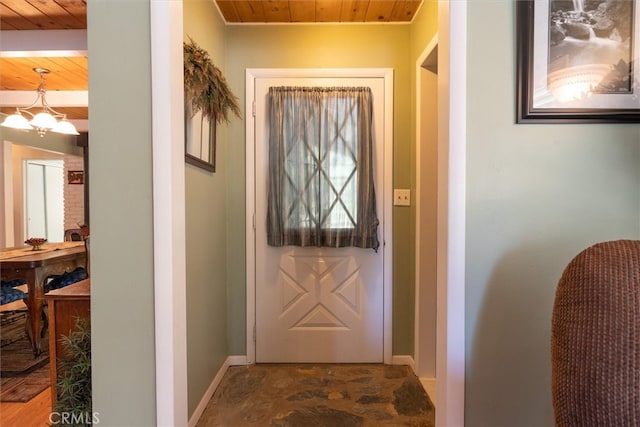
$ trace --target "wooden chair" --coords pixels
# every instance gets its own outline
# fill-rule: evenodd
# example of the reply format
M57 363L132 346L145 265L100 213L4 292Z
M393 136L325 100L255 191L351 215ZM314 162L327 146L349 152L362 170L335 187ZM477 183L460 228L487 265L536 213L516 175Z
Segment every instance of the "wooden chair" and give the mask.
M44 286L45 293L68 286L79 281L86 279L88 276L86 269L83 267L78 267L74 270L69 272L65 272L59 275L53 275L48 277Z
M22 279L17 279L10 281L0 281L0 305L4 305L9 304L16 301L22 300L26 298L26 293L16 288L27 283Z
M76 228L78 229L69 229L65 230L64 239L66 241L82 241L83 237L82 232L80 228Z
M23 291L16 288L26 283L24 279L17 279L9 281L0 281L0 305L5 306L0 314L0 327L5 327L19 320L26 318L27 314L26 307L19 304L12 304L21 301L26 302L27 294ZM0 333L0 345L4 346L16 341L16 338L11 339L7 339L4 333Z
M85 246L86 258L86 271L88 276L90 276L90 236L86 236L84 242Z

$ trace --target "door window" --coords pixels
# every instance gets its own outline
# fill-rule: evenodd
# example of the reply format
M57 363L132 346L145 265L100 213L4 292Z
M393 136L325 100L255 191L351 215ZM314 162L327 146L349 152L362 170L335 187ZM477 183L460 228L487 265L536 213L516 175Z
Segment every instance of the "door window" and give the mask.
M379 245L377 234L378 225L373 174L372 97L370 87L342 87L338 88L312 87L270 87L268 96L270 113L269 158L269 185L267 223L267 241L270 246L294 245L298 246L337 247L351 246L377 249Z

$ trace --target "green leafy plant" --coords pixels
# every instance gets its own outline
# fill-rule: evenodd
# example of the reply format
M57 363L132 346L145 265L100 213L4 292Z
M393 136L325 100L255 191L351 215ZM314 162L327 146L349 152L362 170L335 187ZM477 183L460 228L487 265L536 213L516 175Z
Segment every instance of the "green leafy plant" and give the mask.
M68 418L74 421L70 423L59 423L55 426L83 426L90 425L92 420L92 394L91 371L91 333L88 318L76 317L76 328L66 336L62 336L61 340L66 350L65 355L59 358L59 368L56 386L57 397L55 411L61 414L75 414L76 416Z
M240 119L241 113L237 98L230 89L222 73L212 62L207 52L196 44L190 37L188 43L183 43L184 51L184 86L186 102L190 105L192 114L202 111L203 115L212 122L229 122L229 112L233 113Z

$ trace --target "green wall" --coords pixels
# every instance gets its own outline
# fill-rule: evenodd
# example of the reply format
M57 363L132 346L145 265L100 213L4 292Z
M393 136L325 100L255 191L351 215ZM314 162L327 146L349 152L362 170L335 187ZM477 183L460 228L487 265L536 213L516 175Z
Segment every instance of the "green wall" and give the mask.
M94 0L88 2L89 94L90 116L91 245L92 303L91 311L92 331L93 410L99 414L100 426L148 426L156 424L153 265L151 90L149 0L123 0L116 2Z
M580 125L514 124L516 91L515 2L470 1L468 5L467 74L467 200L466 281L466 401L465 426L553 426L550 377L550 337L551 315L557 281L567 263L581 250L596 242L625 238L640 239L640 124L584 124Z
M394 188L413 188L412 176L411 101L411 60L409 50L409 25L261 25L257 26L227 26L227 80L244 105L245 68L339 68L362 67L392 67L395 73L394 112ZM244 123L234 121L229 128L229 143L227 160L229 169L228 187L229 233L228 272L229 294L229 333L231 354L246 354L245 231L245 176ZM394 208L394 281L393 354L413 354L414 301L414 229L412 221L413 208Z
M185 164L185 183L186 187L185 202L186 225L187 315L188 411L191 416L228 355L227 334L227 294L226 290L227 258L226 248L227 234L227 209L226 196L228 165L227 160L226 125L219 125L217 133L216 162L216 172L212 173L191 165ZM184 23L184 40L188 41L190 37L201 47L208 52L213 63L225 73L225 42L224 25L212 0L186 0L183 5Z
M417 59L437 32L438 26L438 6L439 2L434 0L424 0L422 5L411 23L410 30L411 37L410 44L410 51L412 66ZM411 96L415 96L414 92Z

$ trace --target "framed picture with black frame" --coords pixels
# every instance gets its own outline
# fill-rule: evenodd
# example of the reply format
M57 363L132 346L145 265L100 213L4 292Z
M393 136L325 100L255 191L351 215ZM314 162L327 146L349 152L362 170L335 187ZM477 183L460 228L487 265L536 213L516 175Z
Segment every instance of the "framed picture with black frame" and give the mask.
M638 62L640 55L640 13L639 0L517 0L516 5L517 56L517 123L640 123L640 69Z

